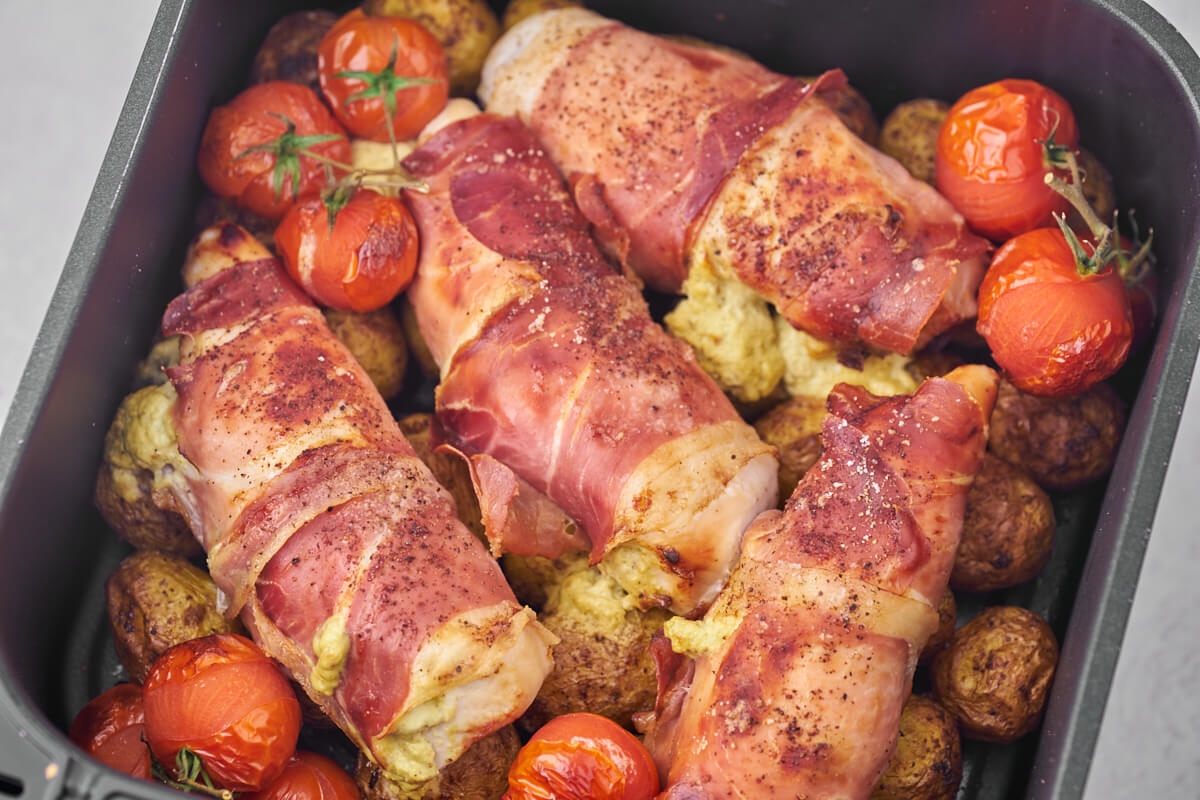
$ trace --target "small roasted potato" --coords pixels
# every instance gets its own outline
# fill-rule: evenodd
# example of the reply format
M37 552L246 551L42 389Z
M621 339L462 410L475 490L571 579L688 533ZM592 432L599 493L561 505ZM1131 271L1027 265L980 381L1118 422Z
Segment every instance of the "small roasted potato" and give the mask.
M364 369L384 399L390 399L396 396L402 387L408 356L408 349L401 324L390 308L384 307L374 311L364 312L342 311L334 309L325 309L323 313L331 330Z
M989 431L989 448L998 457L1025 470L1043 488L1051 491L1072 489L1099 479L1111 470L1124 429L1125 419L1123 404L1110 385L1099 383L1080 395L1052 398L1023 393L1006 380L1001 380Z
M644 611L624 607L625 592L596 568L588 568L570 574L549 592L549 598L538 620L560 639L552 648L554 666L527 712L516 724L523 732L531 734L554 717L564 714L585 711L605 716L623 726L631 727L633 713L653 708L657 692L656 668L650 650L650 640L672 614L662 609Z
M796 396L773 408L755 422L754 427L763 441L778 448L779 468L778 477L780 502L784 503L791 495L799 481L820 457L822 450L820 438L822 423L827 414L825 400L806 396Z
M156 550L140 550L125 558L106 581L107 614L119 660L134 683L141 685L159 655L176 644L216 633L242 632L241 624L234 620L228 620L217 610L217 587L207 574L183 558Z
M899 734L895 750L883 776L871 795L871 800L952 800L956 795L963 774L961 740L956 719L944 708L932 699L919 695L911 695L901 713Z
M452 94L462 96L473 96L479 84L483 62L500 33L500 22L485 0L366 0L362 7L368 15L395 16L413 19L422 25L439 40L445 50Z
M400 318L405 337L416 360L418 365L426 377L436 381L440 375L440 370L430 350L421 333L415 313L410 303L405 298L400 305Z
M159 550L187 557L201 554L202 549L183 517L173 510L161 508L153 501L153 479L150 471L119 471L103 466L98 473L94 493L94 501L103 519L124 540L136 548Z
M1058 645L1053 632L1042 618L1029 610L1012 606L989 607L957 631L950 644L935 660L932 666L932 678L937 699L959 720L963 733L967 738L1004 743L1012 742L1032 730L1040 720L1058 660Z
M250 72L250 85L278 80L304 84L320 94L317 66L317 54L319 45L323 37L338 19L338 15L328 10L307 10L288 14L273 25L255 55Z
M937 608L938 616L938 626L924 646L919 656L919 663L929 663L943 650L953 637L957 621L957 609L955 597L951 589L947 588L943 593Z
M146 358L140 361L135 371L134 382L134 388L138 389L148 386L160 385L167 382L167 377L164 370L170 367L178 365L180 356L179 351L179 335L174 335L155 342Z
M983 592L1014 586L1034 578L1042 569L1050 557L1055 529L1055 518L1051 500L1027 473L990 453L985 453L978 473L968 495L961 539L949 583L956 590Z
M502 569L517 599L540 613L545 609L549 596L571 574L588 569L588 554L584 552L571 552L554 559L537 556L522 556L510 553L504 554L501 559Z
M900 104L893 109L884 120L879 137L879 149L902 164L913 177L930 184L934 183L935 160L938 135L949 110L949 104L936 99L920 98Z
M508 788L508 772L521 746L520 739L513 726L509 725L481 739L441 772L437 778L422 786L411 789L390 779L364 754L360 752L354 777L364 800L499 800Z
M582 7L582 3L577 0L510 0L506 6L501 19L501 27L503 31L507 31L515 25L526 18L545 11L571 7Z
M849 84L835 88L820 88L815 95L831 107L844 124L861 139L872 146L878 146L880 129L870 104L862 93ZM812 84L816 77L803 77L799 80Z
M462 459L452 454L433 452L432 436L433 415L428 413L416 413L398 420L401 431L412 445L417 455L430 469L440 484L450 492L456 503L459 518L481 541L486 539L480 511L469 469Z

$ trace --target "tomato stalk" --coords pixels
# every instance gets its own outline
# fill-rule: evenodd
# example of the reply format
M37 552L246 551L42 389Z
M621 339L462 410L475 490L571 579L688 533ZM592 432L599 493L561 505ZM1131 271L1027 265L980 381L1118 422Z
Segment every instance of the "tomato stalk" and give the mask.
M164 784L186 792L196 791L223 800L233 800L234 794L231 790L216 788L204 767L203 759L185 746L179 750L176 756L176 770L174 776L151 754L153 776Z
M315 154L307 149L315 145L341 138L339 134L318 134L306 136L296 136L296 124L287 116L273 112L267 112L285 122L286 129L280 136L273 140L247 149L235 157L234 161L256 152L268 152L276 157L273 173L273 182L276 200L280 199L284 182L291 176L293 187L293 196L299 195L301 173L299 159L303 155L326 164L331 160Z

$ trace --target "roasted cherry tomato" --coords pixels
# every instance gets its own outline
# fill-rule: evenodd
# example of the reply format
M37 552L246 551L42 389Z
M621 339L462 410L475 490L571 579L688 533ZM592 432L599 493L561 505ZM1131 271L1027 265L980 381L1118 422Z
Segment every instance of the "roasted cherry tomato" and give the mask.
M141 687L127 683L117 685L94 698L77 714L69 730L69 738L88 754L114 769L141 779L151 780L151 765L150 752L143 737L145 715Z
M198 169L202 179L213 192L260 216L277 221L298 198L319 194L326 182L326 163L311 155L346 165L351 161L349 142L343 129L314 91L305 86L281 81L273 81L249 87L227 104L212 110L203 134L198 157Z
M200 758L204 769L216 786L234 791L257 791L279 776L296 746L301 723L301 709L291 685L277 664L250 640L235 634L218 634L185 642L166 651L154 663L143 686L146 738L157 760L175 777L178 752L185 748Z
M557 717L542 727L520 751L508 774L509 787L505 800L648 800L659 793L659 781L655 765L648 751L633 735L607 718L587 713L574 713Z
M282 773L261 790L245 797L241 800L360 800L361 795L353 779L333 759L308 751L296 751L286 764Z
M370 311L386 305L411 282L416 265L418 236L415 223L406 206L398 199L360 188L354 192L344 206L317 198L299 203L287 214L275 232L276 248L291 277L320 304L346 311Z
M996 361L1016 387L1035 395L1075 395L1113 374L1124 362L1132 342L1133 326L1129 297L1122 277L1110 261L1094 274L1081 274L1064 233L1056 228L1032 230L1007 242L997 252L980 286L977 330L986 339Z
M977 232L999 242L1033 229L1052 224L1051 213L1065 213L1069 207L1067 201L1045 184L1044 175L1053 169L1067 181L1069 173L1053 151L1048 158L1046 144L1052 137L1055 147L1078 148L1078 131L1072 108L1059 94L1033 81L1009 79L993 83L968 92L954 104L940 130L935 157L936 186Z
M347 14L330 29L322 40L318 52L318 77L323 94L344 126L357 136L385 142L393 135L397 141L414 138L446 105L449 90L448 73L445 54L439 41L418 23L406 18L365 15L359 8ZM387 129L391 119L392 133Z

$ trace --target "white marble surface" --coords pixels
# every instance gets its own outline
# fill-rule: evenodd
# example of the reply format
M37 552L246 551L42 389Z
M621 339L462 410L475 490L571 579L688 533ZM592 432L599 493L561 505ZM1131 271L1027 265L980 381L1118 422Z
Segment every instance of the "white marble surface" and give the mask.
M109 0L103 3L57 0L29 3L0 2L0 29L8 33L0 55L0 107L5 108L5 146L1 148L0 237L4 279L0 294L0 416L6 413L83 211L156 10L158 0ZM1200 391L1190 393L1135 600L1088 785L1088 798L1200 797L1200 629L1195 608L1200 607L1200 582L1191 574L1200 560L1200 535L1190 496L1200 477ZM1151 2L1200 49L1200 0L1155 0Z

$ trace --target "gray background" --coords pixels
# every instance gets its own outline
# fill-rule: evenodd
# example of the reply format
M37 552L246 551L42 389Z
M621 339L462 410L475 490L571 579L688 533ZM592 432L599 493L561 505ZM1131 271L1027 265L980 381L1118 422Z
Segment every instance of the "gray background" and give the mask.
M0 195L0 253L4 254L0 295L0 415L6 414L87 200L157 7L157 0L135 0L22 2L0 0L0 29L7 33L0 54L0 108L4 108L4 145L0 150L0 172L6 185ZM1087 788L1088 798L1200 798L1200 579L1196 578L1200 551L1200 525L1192 493L1200 478L1200 388L1190 392L1138 587ZM1200 0L1152 0L1154 5L1200 49Z

